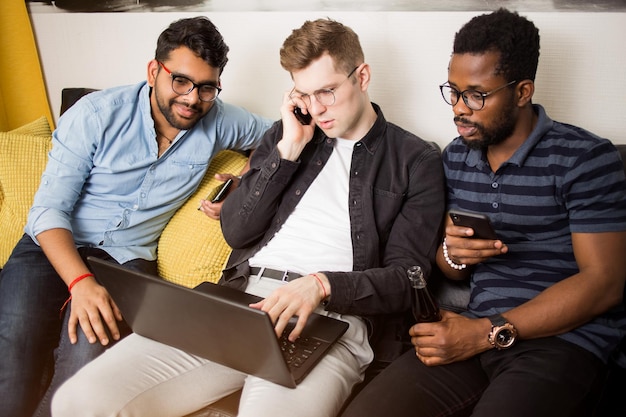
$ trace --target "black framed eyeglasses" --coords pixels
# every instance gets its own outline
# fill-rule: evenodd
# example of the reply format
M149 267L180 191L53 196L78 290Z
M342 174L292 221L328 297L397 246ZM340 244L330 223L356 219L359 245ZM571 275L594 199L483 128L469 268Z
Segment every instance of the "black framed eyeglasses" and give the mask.
M186 95L190 93L196 88L198 91L199 99L204 102L210 102L214 101L222 90L221 88L211 84L197 84L186 77L174 74L161 62L157 61L162 68L171 76L172 82L172 90L179 95Z
M462 97L463 101L468 108L475 111L481 110L484 106L485 102L485 98L499 91L516 83L518 81L512 81L488 92L482 92L472 89L461 91L458 90L446 83L439 86L443 98L446 103L454 107L458 103L459 97Z
M321 89L314 92L310 95L308 94L299 94L292 91L289 98L298 98L303 101L308 108L311 104L311 95L313 95L320 104L324 106L332 106L335 102L335 91L341 87L355 72L359 67L360 65L354 68L347 76L345 80L335 87L331 89Z

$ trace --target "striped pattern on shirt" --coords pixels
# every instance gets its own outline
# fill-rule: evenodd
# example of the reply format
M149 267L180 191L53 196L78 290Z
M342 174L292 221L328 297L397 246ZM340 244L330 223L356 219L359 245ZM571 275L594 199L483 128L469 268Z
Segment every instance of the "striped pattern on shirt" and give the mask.
M531 135L515 154L496 171L492 171L482 151L468 149L458 137L444 151L443 158L448 190L448 208L457 208L488 214L498 235L509 247L509 253L491 259L476 266L472 276L471 297L468 314L481 317L504 312L533 298L546 288L578 272L578 267L573 253L571 233L594 233L626 230L626 183L623 165L618 152L610 142L577 127L552 121L541 106L536 105L535 110L539 116L537 125ZM605 360L612 348L626 332L626 316L622 308L618 308L561 337L583 347Z

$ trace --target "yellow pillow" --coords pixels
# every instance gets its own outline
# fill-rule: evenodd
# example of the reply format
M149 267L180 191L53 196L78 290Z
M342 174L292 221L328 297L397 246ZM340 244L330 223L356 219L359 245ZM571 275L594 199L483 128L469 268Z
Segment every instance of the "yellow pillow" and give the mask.
M21 238L29 210L32 204L34 195L39 185L42 173L45 167L49 152L52 146L51 137L51 131L45 116L35 121L9 132L0 132L0 268L4 266L17 241Z
M176 213L165 228L159 240L158 249L158 262L159 274L167 280L183 286L194 287L204 281L216 282L220 278L223 267L232 250L223 238L219 221L211 219L201 212L197 210L200 200L205 198L220 182L214 178L214 173L230 173L238 175L247 162L247 158L242 154L232 151L221 151L213 160L197 191Z
M43 116L38 119L23 126L17 128L7 133L16 134L22 134L29 135L46 137L50 138L52 133L46 117Z

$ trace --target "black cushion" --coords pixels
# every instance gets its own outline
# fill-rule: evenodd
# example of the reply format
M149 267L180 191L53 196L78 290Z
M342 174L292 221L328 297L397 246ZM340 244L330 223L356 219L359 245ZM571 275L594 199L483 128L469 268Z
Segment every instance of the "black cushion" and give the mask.
M87 94L92 92L97 91L97 89L85 88L64 88L62 91L62 101L61 103L60 116L77 101L83 96Z

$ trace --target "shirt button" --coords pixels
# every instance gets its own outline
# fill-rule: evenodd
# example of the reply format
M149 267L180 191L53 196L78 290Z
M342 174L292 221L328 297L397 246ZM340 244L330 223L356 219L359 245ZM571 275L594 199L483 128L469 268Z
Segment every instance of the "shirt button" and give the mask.
M317 160L316 164L319 166L322 165L322 161L321 160Z
M332 139L328 138L326 139L326 143L331 144L332 143Z
M299 196L300 194L301 196L301 189L300 191L299 189L295 191L295 194Z
M141 193L141 198L145 198L146 196L146 194L145 193Z
M354 176L358 176L358 171L355 171L354 174Z
M492 188L496 189L494 188L498 188L498 184L497 182L494 182L491 184Z
M492 205L493 208L498 208L499 206L500 205L496 202L493 202Z

